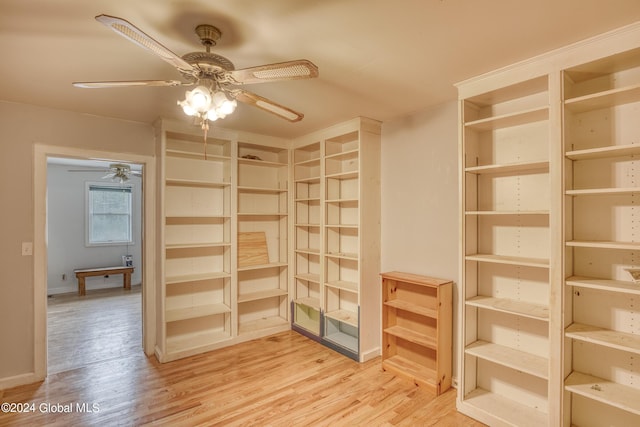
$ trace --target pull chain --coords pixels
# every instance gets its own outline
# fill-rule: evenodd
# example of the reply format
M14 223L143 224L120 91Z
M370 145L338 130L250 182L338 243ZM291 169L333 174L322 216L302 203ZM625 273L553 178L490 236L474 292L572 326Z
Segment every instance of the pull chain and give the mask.
M202 123L202 129L204 133L204 159L207 160L207 134L209 129L208 120L206 119L204 119Z

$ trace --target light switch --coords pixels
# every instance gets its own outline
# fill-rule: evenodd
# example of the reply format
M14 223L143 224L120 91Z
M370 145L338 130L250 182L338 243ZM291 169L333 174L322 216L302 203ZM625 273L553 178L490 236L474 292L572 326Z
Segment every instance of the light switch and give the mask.
M33 254L33 243L31 242L22 242L22 256L32 256Z

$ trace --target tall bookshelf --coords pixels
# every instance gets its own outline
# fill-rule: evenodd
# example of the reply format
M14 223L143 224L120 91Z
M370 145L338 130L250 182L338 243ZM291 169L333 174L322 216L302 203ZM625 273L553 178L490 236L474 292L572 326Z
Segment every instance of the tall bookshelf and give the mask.
M238 289L237 293L238 311L238 329L240 335L252 333L257 330L270 330L276 328L288 327L288 249L288 204L289 150L285 147L262 145L254 143L238 142L237 165L238 182L237 189L237 222L239 243L243 234L262 236L262 250L249 247L248 251L254 255L263 255L263 259L258 262L243 262L243 248L238 245Z
M640 195L640 48L564 69L563 74L564 138L566 173L565 189L565 276L565 362L567 366L567 377L564 383L568 423L581 426L612 425L640 425L640 393L638 359L640 352L640 314L637 301L640 297L640 282L631 274L640 270L640 232L637 226L640 215L637 205Z
M380 354L380 297L379 293L380 245L380 123L371 119L359 118L306 136L295 141L293 149L294 165L293 180L295 187L294 203L296 219L295 230L296 236L294 286L295 295L292 304L294 329L358 361L365 361Z
M463 296L460 309L461 346L457 409L490 425L602 426L640 425L640 414L637 358L640 351L640 321L636 300L640 294L639 271L640 236L637 227L637 209L640 138L640 24L634 24L458 84L460 106L461 234L460 278Z
M293 183L295 219L294 224L295 243L294 252L294 283L292 307L293 316L292 327L296 330L313 338L319 338L321 325L320 319L321 307L320 299L321 279L324 275L321 272L321 246L322 226L321 194L324 187L321 181L321 143L317 141L293 150Z
M202 351L232 336L231 315L231 141L213 138L207 140L206 159L202 143L195 140L192 136L175 132L167 132L164 139L163 224L163 241L164 323L165 339L164 354L169 360Z
M463 270L462 275L464 300L462 309L463 345L462 406L486 422L515 416L527 425L548 425L549 355L550 254L549 99L549 78L544 75L465 98L461 101L462 135Z

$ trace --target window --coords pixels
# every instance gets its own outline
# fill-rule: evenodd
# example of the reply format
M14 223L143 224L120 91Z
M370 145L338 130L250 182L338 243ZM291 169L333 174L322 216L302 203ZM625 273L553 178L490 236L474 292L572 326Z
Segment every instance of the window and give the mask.
M132 244L132 186L111 186L107 184L95 184L87 183L87 245L125 244Z

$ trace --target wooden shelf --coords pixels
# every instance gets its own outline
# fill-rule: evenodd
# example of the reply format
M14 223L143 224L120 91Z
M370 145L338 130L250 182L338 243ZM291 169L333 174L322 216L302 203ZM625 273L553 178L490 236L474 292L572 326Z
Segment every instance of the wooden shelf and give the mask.
M259 291L243 294L238 295L238 303L242 303L259 300L270 298L287 296L287 291L282 289L269 289L267 290Z
M185 249L204 248L225 247L229 247L232 245L227 242L205 242L203 243L191 243L169 244L165 244L165 249L169 250L172 249Z
M272 193L274 194L287 192L289 190L285 188L272 188L262 187L242 186L238 186L237 189L238 192L259 193Z
M479 340L465 347L465 353L479 358L494 363L532 375L545 380L548 380L548 371L549 359L519 350L504 346L480 340Z
M567 241L566 245L570 247L583 247L587 248L610 249L635 250L640 250L640 242L628 242L606 241Z
M565 100L565 107L572 112L577 113L613 107L626 104L640 101L640 84L636 84L630 86L614 89Z
M614 292L624 293L640 295L640 283L628 281L592 278L576 276L567 277L565 284L568 286L580 287Z
M357 313L342 309L337 309L339 310L329 311L325 312L325 317L328 318L333 319L357 328L358 326L358 315Z
M231 160L230 156L219 155L211 154L207 153L205 160L204 156L205 156L204 152L199 152L183 150L175 149L165 149L167 156L173 157L177 157L181 158L183 157L190 158L194 160L205 161L224 161Z
M298 162L293 162L294 166L311 166L320 165L320 158L318 157L310 159L309 159Z
M196 274L192 274L176 276L169 276L165 278L165 283L168 285L173 284L186 283L207 280L228 278L232 276L226 272L212 272L210 273Z
M288 167L287 163L268 161L253 159L249 159L238 157L238 164L257 166L266 167Z
M206 332L194 333L185 335L167 336L167 351L169 359L172 360L189 356L189 355L201 352L206 351L208 346L228 340L232 337L228 331L208 331Z
M294 180L294 183L319 183L320 181L320 177L318 176L313 177L299 178Z
M196 318L227 313L232 312L229 306L223 303L218 303L216 304L197 305L176 309L170 309L166 310L165 317L165 322L171 322Z
M541 210L539 211L466 211L464 215L473 216L484 216L482 215L490 216L494 215L497 216L507 216L530 215L544 215L549 216L549 210Z
M640 187L628 187L624 188L602 188L586 189L566 190L564 194L572 196L591 195L610 195L632 193L640 192Z
M320 276L319 274L309 273L299 273L294 276L295 278L303 280L310 281L308 282L320 283Z
M549 321L549 311L548 307L536 304L509 299L484 296L475 296L466 300L467 305L489 310L501 312L543 321Z
M320 252L319 249L315 248L298 248L294 250L296 251L294 252L300 253L316 255L319 255Z
M521 257L507 256L487 254L474 254L472 255L468 255L464 258L468 261L476 261L481 262L514 265L534 267L547 268L549 267L549 260L537 258Z
M333 281L325 282L325 285L334 288L351 292L356 293L358 293L358 289L359 289L358 283L354 282L347 281L341 280L335 280L337 281Z
M237 268L238 272L256 270L275 268L278 268L287 267L288 264L285 262L275 262L273 263L263 264L247 266Z
M330 228L344 228L353 229L357 229L360 227L356 224L326 224L325 227Z
M298 298L294 300L294 303L297 304L304 305L318 311L320 310L320 301L318 298L308 297L301 297L303 298Z
M472 407L486 414L492 418L497 420L502 424L523 427L538 427L548 425L548 414L528 406L522 404L503 396L477 387L476 389L464 396L464 404Z
M395 299L397 300L392 300L386 301L382 304L385 306L409 312L423 316L433 319L438 319L438 310L422 306L410 301L401 300Z
M391 372L398 376L406 378L414 383L426 388L438 394L439 384L436 382L437 374L434 370L414 362L401 356L396 355L382 361L382 365L383 369Z
M327 203L333 203L337 204L342 203L357 203L359 202L358 199L348 198L344 198L346 199L328 199L324 201Z
M476 166L465 168L465 172L475 174L504 174L514 172L520 173L529 172L548 172L549 168L549 161L538 161L536 162L526 162L506 164L499 164Z
M289 322L285 319L281 317L277 316L273 316L245 322L240 322L239 329L239 335L243 335L255 333L265 330L271 329L280 330L287 330L290 326Z
M333 174L329 174L325 175L325 178L330 179L337 179L342 180L358 178L359 175L357 171L353 171L349 172L342 172Z
M582 373L574 370L565 381L565 389L571 392L582 396L632 413L636 415L640 415L640 389L620 384L601 378Z
M399 326L393 326L383 329L383 332L393 336L419 345L430 349L437 350L437 340L433 337L418 333L410 329Z
M359 154L359 149L357 148L340 152L339 153L329 154L325 156L325 160L338 159L346 159L357 158Z
M326 257L353 260L358 260L358 255L354 253L350 253L338 252L335 253L329 252L325 254Z
M288 213L284 212L239 212L238 211L237 216L252 217L260 216L265 217L279 217L288 216Z
M589 149L570 151L566 153L566 157L572 160L584 160L605 158L629 156L640 155L640 144L628 144L626 145L621 145L601 147Z
M640 354L640 336L635 334L616 331L589 325L574 323L565 328L565 336L577 340L632 353Z
M166 179L166 186L177 186L196 187L219 188L223 188L232 185L228 182L214 182L201 180L185 179Z
M549 110L548 106L544 106L522 111L485 118L465 123L466 128L475 130L484 131L505 128L539 121L548 120L549 114Z

